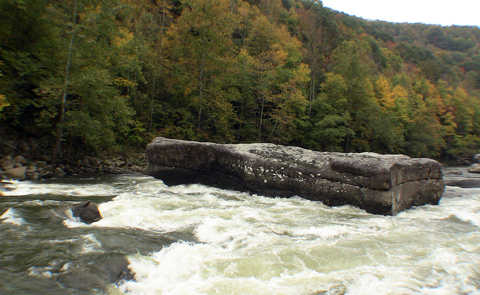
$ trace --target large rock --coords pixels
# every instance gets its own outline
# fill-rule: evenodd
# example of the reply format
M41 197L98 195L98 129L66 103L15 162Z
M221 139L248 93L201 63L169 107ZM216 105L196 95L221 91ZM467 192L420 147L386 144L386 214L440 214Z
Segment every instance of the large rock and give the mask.
M373 153L348 154L336 153L316 152L296 147L291 147L268 144L242 144L230 145L174 140L159 137L147 146L146 154L149 161L146 173L162 180L168 185L199 183L229 189L239 190L269 196L289 197L296 195L312 200L321 201L325 204L333 206L349 204L362 208L372 213L387 214L395 214L410 207L426 204L438 204L444 189L440 164L431 159L414 159L401 155L381 155Z
M480 163L480 154L476 154L473 158L474 163Z
M27 167L16 167L18 168L13 168L5 171L4 174L6 177L10 179L23 180L26 178L26 173Z
M473 164L473 165L469 167L467 171L470 173L480 173L480 164Z
M79 217L82 222L89 224L98 221L102 219L102 217L98 208L97 204L94 203L89 200L84 202L77 204L72 207L72 212L74 217Z

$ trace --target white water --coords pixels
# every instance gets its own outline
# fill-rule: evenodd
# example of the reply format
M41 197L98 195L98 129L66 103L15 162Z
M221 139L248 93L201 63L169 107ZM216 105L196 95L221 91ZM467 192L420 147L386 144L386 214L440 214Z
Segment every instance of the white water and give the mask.
M0 221L2 221L4 223L8 223L16 225L21 225L25 223L25 221L16 213L15 209L11 208L10 208L0 216Z
M167 187L160 181L144 176L121 176L116 183L92 186L31 183L19 183L21 193L27 190L37 190L43 193L89 195L118 195L113 200L100 204L100 210L104 219L91 225L80 223L69 217L64 222L66 227L137 228L158 233L181 232L194 234L197 242L178 241L154 253L129 255L130 267L135 272L135 281L123 281L112 291L130 294L406 294L480 294L480 189L448 188L439 206L423 206L403 212L394 217L373 215L350 206L330 208L320 203L297 198L276 199L195 185ZM80 236L84 241L82 253L102 252L102 244L92 233ZM23 223L12 208L0 217L4 222Z

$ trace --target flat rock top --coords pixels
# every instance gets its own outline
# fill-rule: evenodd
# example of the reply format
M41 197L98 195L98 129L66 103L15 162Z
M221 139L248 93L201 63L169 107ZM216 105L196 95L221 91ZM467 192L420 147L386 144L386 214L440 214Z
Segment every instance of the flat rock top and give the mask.
M370 152L360 153L346 153L324 152L314 151L293 146L284 146L266 143L253 143L251 144L228 144L223 146L233 152L237 153L270 160L275 162L284 163L301 166L310 166L320 168L331 163L340 161L345 162L364 162L368 165L375 165L377 169L381 166L385 169L389 169L394 164L404 161L412 161L410 157L403 155L384 155Z
M410 181L426 179L442 179L442 173L440 164L436 161L430 159L420 158L413 158L403 155L385 155L367 152L365 153L342 153L322 152L314 151L292 146L284 146L267 143L237 144L218 144L206 142L200 142L166 139L168 138L158 137L153 140L152 145L175 148L176 147L205 148L209 151L227 152L233 155L240 155L244 158L302 169L309 169L323 172L327 171L332 172L332 180L339 180L334 174L344 174L357 175L363 177L373 177L378 176L382 178L382 182L389 182L388 187Z

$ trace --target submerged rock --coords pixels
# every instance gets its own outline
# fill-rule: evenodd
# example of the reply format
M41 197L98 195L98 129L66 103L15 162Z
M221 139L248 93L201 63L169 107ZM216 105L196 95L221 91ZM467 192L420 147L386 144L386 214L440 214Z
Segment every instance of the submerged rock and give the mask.
M109 285L118 283L123 280L134 280L134 275L128 267L129 263L127 259L120 255L114 255L110 257L100 258L95 260L94 264L88 265L74 265L69 267L65 267L65 270L59 274L57 280L66 287L78 290L86 290L84 291L95 289L105 291L107 291Z
M429 204L437 204L444 190L440 163L430 159L415 159L402 155L382 155L374 153L337 153L317 152L296 147L267 144L220 144L175 140L157 137L147 146L146 155L149 161L146 173L162 180L168 185L199 183L226 189L232 189L276 197L290 197L296 195L308 199L322 202L327 205L334 206L350 204L377 214L394 214L414 206Z
M98 221L102 219L102 217L98 208L97 204L93 203L93 202L89 200L78 204L74 205L72 209L73 215L75 217L79 217L82 222L89 224Z

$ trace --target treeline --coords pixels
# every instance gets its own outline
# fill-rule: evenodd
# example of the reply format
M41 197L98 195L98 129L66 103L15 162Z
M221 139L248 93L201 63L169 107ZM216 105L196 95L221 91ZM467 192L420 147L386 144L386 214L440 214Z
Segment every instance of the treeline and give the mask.
M330 10L319 1L281 0L67 0L1 0L0 10L0 124L13 132L43 140L53 151L53 161L79 151L93 152L128 145L143 147L155 136L225 143L252 142L270 142L327 151L397 153L448 160L468 157L480 151L480 29L476 27L447 27L367 21Z

